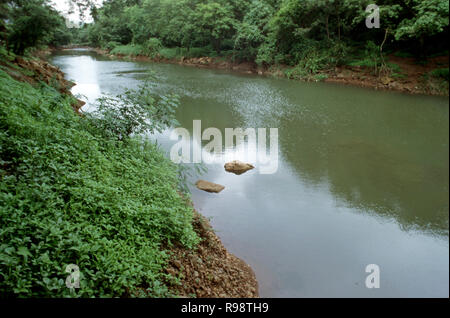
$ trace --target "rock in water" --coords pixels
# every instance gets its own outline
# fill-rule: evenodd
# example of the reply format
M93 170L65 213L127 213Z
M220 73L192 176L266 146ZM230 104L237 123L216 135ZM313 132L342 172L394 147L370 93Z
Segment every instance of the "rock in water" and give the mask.
M225 164L225 170L228 172L233 173L237 175L240 175L250 170L254 169L254 166L250 164L241 162L236 160Z
M197 181L196 185L198 189L211 193L220 193L223 189L224 191L225 187L221 185L213 183L204 180L201 180Z

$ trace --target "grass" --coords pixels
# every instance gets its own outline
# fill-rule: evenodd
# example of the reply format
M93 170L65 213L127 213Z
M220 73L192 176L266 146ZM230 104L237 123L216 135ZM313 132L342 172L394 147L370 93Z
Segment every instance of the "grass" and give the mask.
M99 135L84 118L75 114L70 106L71 98L60 94L53 88L43 84L38 87L15 81L0 69L0 292L3 297L113 297L132 296L135 292L144 290L146 295L157 297L170 296L166 284L174 278L163 272L169 257L165 247L176 241L190 248L195 247L199 240L192 227L193 210L177 192L178 180L177 169L154 144L137 137L122 142ZM69 264L77 264L81 274L80 289L67 289L65 282L69 274L65 270Z
M161 49L160 49L159 53L162 58L171 60L174 59L178 59L182 57L183 55L181 52L180 48L163 48Z
M421 85L423 86L425 92L432 94L448 95L449 85L449 68L438 68L424 74L423 76Z
M429 74L434 77L443 79L447 81L449 81L449 68L440 68L432 70Z
M132 56L145 55L145 50L143 46L141 45L129 44L127 45L121 45L115 46L113 50L112 48L111 54L114 54L128 56Z
M379 70L381 66L381 64L367 58L363 58L363 59L354 60L346 64L349 66L356 67L362 67L370 69L375 69L376 65ZM403 74L403 72L401 68L398 64L389 62L386 65L390 72L390 76L396 78L403 78L407 77Z

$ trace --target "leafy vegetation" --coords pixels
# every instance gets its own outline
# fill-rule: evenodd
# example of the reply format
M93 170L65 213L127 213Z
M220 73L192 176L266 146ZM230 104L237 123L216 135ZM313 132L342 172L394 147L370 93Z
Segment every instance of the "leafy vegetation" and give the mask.
M449 6L446 0L423 0L401 1L381 0L376 3L380 7L381 29L367 29L365 22L367 15L365 8L374 1L366 0L180 0L106 0L100 8L92 7L95 23L86 25L74 35L77 42L108 48L111 41L121 44L112 52L127 55L148 55L155 58L157 49L147 50L147 42L158 40L159 56L166 58L195 57L199 54L191 54L192 50L203 50L202 56L230 56L237 61L250 61L266 67L276 64L283 64L293 67L288 76L310 78L315 72L332 68L355 59L355 52L364 52L361 65L372 65L375 73L389 71L383 52L388 51L397 51L420 58L448 49L445 39L448 34ZM80 3L89 3L89 0L71 0Z
M435 77L445 79L447 81L449 81L449 68L438 68L440 69L436 69L430 72L430 76L431 75Z
M141 45L129 44L131 45L120 45L114 46L114 47L111 51L112 54L122 55L129 56L133 56L144 55L144 47ZM111 42L108 43L111 44Z
M50 6L48 0L0 0L0 6L2 13L0 16L0 31L3 30L3 36L0 36L0 40L4 40L7 47L10 47L16 54L21 55L29 48L41 45L51 45L56 46L68 44L72 41L72 34L65 24L65 19L55 10Z
M143 55L155 58L178 59L182 57L223 56L238 61L250 61L266 68L280 63L292 67L291 77L310 77L312 72L330 69L338 65L353 62L362 65L371 65L375 73L390 73L384 52L398 52L403 56L411 56L423 60L440 52L449 52L447 43L449 16L449 5L447 0L419 0L403 1L379 0L381 28L368 29L364 23L368 14L364 9L374 1L362 0L105 0L100 8L91 0L68 0L83 10L89 10L95 22L70 30L63 24L63 20L48 4L48 0L0 0L6 13L0 16L9 46L21 55L24 48L40 44L59 45L69 42L108 49L115 54L131 56Z
M171 113L176 104L176 98L152 96L145 91L127 92L113 110L100 108L99 114L80 117L70 107L71 98L60 94L53 88L43 84L38 87L15 81L0 69L0 292L3 297L109 297L132 296L138 292L147 296L160 297L168 296L166 282L174 279L163 272L168 260L168 254L164 247L178 241L190 248L196 246L198 239L192 227L193 210L178 193L179 182L177 169L155 145L132 133L161 129L171 122ZM81 273L81 288L76 290L67 288L65 282L68 275L65 271L68 264L77 264ZM141 120L151 115L150 122Z

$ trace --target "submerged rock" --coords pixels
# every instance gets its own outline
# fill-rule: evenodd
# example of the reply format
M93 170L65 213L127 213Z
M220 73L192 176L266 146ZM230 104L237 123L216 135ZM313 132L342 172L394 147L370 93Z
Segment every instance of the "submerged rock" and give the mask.
M221 185L210 182L203 180L199 180L198 182L197 180L196 186L198 189L211 193L220 193L223 189L224 191L225 187Z
M236 160L225 164L225 170L228 172L236 174L236 175L240 175L250 170L254 169L254 166L250 164L241 162Z

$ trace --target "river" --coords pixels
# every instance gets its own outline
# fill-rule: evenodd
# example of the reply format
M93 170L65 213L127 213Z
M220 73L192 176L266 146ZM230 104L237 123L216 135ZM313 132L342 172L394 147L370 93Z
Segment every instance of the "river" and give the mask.
M208 172L200 177L191 177L193 183L199 178L225 185L225 190L219 194L205 193L191 186L192 198L196 209L211 220L212 225L228 250L248 263L255 270L261 297L449 297L449 99L444 97L418 96L324 83L309 83L169 64L112 60L87 50L58 51L50 60L78 85L73 88L74 94L83 94L88 103L82 110L93 110L95 99L102 94L117 94L128 88L137 87L152 71L154 92L179 94L181 103L176 115L181 127L189 130L192 136L193 120L201 120L202 130L214 126L225 135L225 128L278 128L278 170L272 174L262 174L258 168L239 176L225 172L221 163L206 165ZM366 288L366 266L376 264L380 271L380 288ZM151 136L168 152L175 143L168 132ZM229 149L225 148L215 156L224 161L229 158Z

